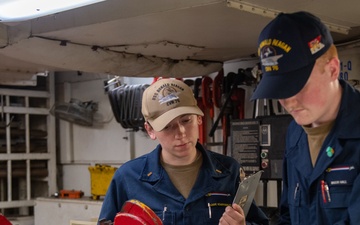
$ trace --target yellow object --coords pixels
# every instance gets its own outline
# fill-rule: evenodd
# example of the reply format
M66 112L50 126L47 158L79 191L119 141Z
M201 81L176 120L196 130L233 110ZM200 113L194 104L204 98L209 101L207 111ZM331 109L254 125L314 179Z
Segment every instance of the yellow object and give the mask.
M88 168L90 172L91 180L91 190L92 198L96 200L98 200L101 196L105 196L106 193L110 183L114 174L117 169L116 167L112 167L107 165L94 165L96 166L91 166Z

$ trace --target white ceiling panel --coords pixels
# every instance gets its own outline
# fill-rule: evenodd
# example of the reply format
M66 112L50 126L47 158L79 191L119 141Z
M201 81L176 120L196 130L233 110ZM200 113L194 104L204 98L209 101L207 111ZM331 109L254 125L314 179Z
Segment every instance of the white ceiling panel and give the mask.
M26 70L30 71L49 70L68 70L88 72L117 74L123 76L155 76L160 73L162 76L187 77L191 75L206 75L219 70L223 63L231 60L256 58L257 38L262 28L269 22L271 18L228 7L226 1L221 0L154 0L150 1L138 0L108 0L104 2L57 14L19 23L7 24L0 24L0 70ZM289 0L285 2L281 0L248 0L239 2L253 5L268 10L275 10L285 12L291 12L305 10L315 14L328 23L351 28L347 35L333 32L334 39L337 44L360 40L360 18L359 14L360 2L356 0L343 1L333 0Z

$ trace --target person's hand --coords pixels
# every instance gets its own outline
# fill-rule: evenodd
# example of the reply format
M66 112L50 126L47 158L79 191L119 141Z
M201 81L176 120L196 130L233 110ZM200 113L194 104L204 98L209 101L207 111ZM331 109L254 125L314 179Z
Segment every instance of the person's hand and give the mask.
M225 211L219 221L219 225L245 225L246 223L246 222L243 210L242 209L239 205L234 203L233 205L232 203L232 207L228 206L226 207Z

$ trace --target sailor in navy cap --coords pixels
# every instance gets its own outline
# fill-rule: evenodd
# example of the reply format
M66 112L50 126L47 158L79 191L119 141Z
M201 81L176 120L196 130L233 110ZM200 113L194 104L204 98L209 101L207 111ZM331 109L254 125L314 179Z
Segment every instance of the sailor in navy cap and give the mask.
M294 119L289 126L286 138L286 147L283 162L283 191L280 206L280 219L279 224L327 225L332 224L360 224L360 93L345 80L339 78L340 68L340 62L336 48L329 30L319 18L307 12L297 12L293 13L281 13L264 28L259 37L258 46L258 52L261 59L262 77L259 84L253 94L252 99L277 99L284 108Z

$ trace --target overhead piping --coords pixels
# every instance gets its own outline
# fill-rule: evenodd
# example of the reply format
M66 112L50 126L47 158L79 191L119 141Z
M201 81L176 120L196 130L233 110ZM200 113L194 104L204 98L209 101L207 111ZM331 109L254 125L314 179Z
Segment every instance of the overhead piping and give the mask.
M233 8L243 11L266 17L271 18L275 18L281 11L269 8L264 7L246 2L239 0L227 0L227 6ZM349 27L323 21L322 21L329 29L330 31L343 34L348 34L351 28Z

